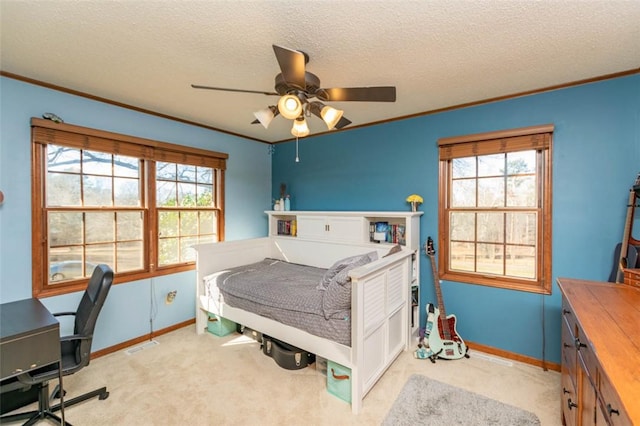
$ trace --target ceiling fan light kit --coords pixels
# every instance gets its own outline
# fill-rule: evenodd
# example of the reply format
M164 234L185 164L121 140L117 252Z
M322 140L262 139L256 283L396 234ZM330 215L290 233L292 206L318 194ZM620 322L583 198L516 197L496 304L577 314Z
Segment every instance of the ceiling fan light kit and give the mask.
M329 130L334 129L337 124L343 115L344 111L333 108L329 106L324 106L321 111L321 116L323 120L326 124Z
M276 108L271 106L264 109L254 112L254 115L258 121L262 124L265 129L269 129L268 128L275 115L274 109Z
M286 118L291 120L295 120L301 115L302 111L302 102L296 95L288 94L281 97L278 103L278 109L281 115Z
M291 134L296 137L304 137L308 135L309 135L310 131L306 122L306 119L302 116L295 119L293 126L291 130Z
M256 118L251 124L260 123L267 129L273 118L279 114L286 118L294 121L291 133L297 137L307 136L310 132L304 116L315 115L323 120L329 129L341 129L352 123L343 115L344 111L325 105L321 102L340 102L349 101L372 102L396 102L396 88L392 86L340 88L320 88L320 78L305 69L310 57L304 52L273 45L272 46L281 71L275 78L275 92L271 92L206 86L192 84L192 88L233 92L263 94L269 96L280 96L277 106L272 106L253 113ZM316 97L319 101L311 100Z

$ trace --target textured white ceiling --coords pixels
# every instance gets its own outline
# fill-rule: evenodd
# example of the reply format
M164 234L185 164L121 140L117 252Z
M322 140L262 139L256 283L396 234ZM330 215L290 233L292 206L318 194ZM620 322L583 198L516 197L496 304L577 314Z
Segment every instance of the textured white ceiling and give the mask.
M640 0L578 0L460 1L453 0L389 1L312 1L290 0L256 1L66 1L0 0L1 37L0 69L7 72L268 142L290 139L291 122L278 116L268 129L252 124L253 112L275 103L276 97L192 89L190 83L271 92L279 69L271 44L304 51L311 57L306 69L320 77L322 87L396 85L396 103L344 102L330 104L345 110L345 116L354 123L350 127L640 68ZM313 135L327 130L322 121L313 116L308 121Z

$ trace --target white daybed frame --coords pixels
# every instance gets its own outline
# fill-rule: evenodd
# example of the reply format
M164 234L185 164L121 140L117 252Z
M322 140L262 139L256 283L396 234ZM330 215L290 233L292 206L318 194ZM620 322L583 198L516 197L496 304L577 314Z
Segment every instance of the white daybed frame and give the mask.
M204 333L210 312L298 347L351 369L351 399L352 411L355 415L360 411L364 397L400 353L408 349L410 334L410 322L411 256L415 253L407 249L383 258L388 252L390 247L373 244L342 244L334 242L265 237L256 239L197 245L197 273L196 328L198 334ZM337 260L348 256L367 253L373 250L379 251L379 260L352 270L349 274L352 280L351 337L351 347L346 346L261 316L230 306L209 301L206 295L203 278L210 274L230 268L260 261L268 257L317 267L328 268Z

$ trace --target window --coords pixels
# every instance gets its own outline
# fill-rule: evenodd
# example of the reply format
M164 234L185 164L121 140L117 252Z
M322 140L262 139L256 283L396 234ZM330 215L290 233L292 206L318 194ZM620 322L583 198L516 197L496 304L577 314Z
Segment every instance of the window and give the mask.
M439 268L443 279L546 294L551 293L551 151L553 126L549 125L443 139L438 140L440 167L439 198L440 244Z
M33 281L33 295L50 295L82 290L97 263L106 263L115 271L117 283L193 269L195 258L194 244L222 240L224 227L223 186L227 154L213 152L63 124L53 124L47 120L32 119L33 169L32 177Z

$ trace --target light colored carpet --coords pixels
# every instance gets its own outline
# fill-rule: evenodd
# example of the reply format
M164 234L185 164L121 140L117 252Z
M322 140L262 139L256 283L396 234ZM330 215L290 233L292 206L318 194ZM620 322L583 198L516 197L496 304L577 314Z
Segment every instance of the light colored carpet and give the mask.
M91 361L90 365L75 374L63 379L68 398L106 385L111 396L103 401L95 399L66 409L66 420L76 426L138 426L187 425L191 426L228 425L277 425L301 423L308 425L380 425L411 374L420 374L535 413L540 418L542 426L560 426L560 374L517 362L510 364L499 358L494 362L472 350L470 359L432 362L413 358L413 349L402 353L364 399L362 412L357 416L352 416L350 405L328 393L326 389L326 378L313 366L295 371L282 369L271 359L262 354L258 344L236 334L220 338L208 333L197 335L192 325L155 338L160 343L129 355L123 350Z
M398 396L383 423L384 426L407 426L418 425L431 426L454 425L536 426L540 424L539 419L532 413L460 388L448 385L422 375L415 374L410 377Z

